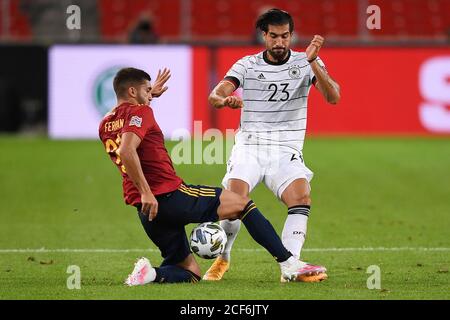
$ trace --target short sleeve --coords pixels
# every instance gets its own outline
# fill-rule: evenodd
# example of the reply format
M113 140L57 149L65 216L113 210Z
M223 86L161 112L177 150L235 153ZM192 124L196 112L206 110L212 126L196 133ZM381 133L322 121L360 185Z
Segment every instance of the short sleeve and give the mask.
M313 72L312 68L310 68L310 75L311 83L313 83L314 85L316 78L315 80L315 76ZM325 67L325 65L323 61L320 57L319 58L318 56L316 60L319 65L326 70Z
M138 106L140 107L135 107L131 109L128 113L124 126L122 129L122 133L128 132L132 132L139 136L143 140L148 130L152 128L156 123L152 110L147 106Z
M246 61L243 57L242 59L238 60L229 70L226 75L224 79L230 81L235 85L236 89L243 86L243 84L247 70Z

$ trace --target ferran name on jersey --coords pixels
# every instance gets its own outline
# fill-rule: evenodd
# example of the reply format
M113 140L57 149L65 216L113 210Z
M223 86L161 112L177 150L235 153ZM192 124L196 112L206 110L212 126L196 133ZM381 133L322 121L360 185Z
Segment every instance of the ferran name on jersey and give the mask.
M301 70L300 66L296 65L293 65L289 67L289 76L294 79L299 79L301 76Z

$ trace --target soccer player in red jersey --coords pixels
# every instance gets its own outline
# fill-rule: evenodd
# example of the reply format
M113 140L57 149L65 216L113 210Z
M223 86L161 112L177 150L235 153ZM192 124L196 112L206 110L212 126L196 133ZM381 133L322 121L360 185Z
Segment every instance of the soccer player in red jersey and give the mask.
M164 260L159 267L152 267L148 259L140 258L126 281L129 286L142 285L152 282L164 283L187 282L198 282L201 278L200 269L191 252L184 227L188 224L230 219L241 219L253 239L269 251L279 264L284 278L289 281L297 281L304 274L304 269L284 246L270 223L260 212L250 199L227 190L208 186L189 185L176 175L172 162L164 145L164 137L155 119L150 103L153 97L158 97L167 90L165 84L170 77L170 71L166 69L159 73L152 88L150 76L144 71L133 68L125 68L118 72L113 83L118 102L116 107L106 114L99 126L99 136L110 158L122 174L125 204L135 206L144 229L149 237L158 247Z

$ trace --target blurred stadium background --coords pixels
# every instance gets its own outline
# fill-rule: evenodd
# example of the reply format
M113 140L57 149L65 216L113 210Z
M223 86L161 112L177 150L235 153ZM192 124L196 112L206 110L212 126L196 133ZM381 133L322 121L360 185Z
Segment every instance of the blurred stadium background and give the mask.
M196 297L200 299L354 299L448 298L450 201L450 0L129 0L0 0L0 149L4 154L0 159L0 198L5 200L0 211L0 298L147 298L152 295L155 299ZM214 109L206 102L209 92L238 58L262 50L261 40L252 26L260 11L275 6L289 11L295 19L295 49L304 50L315 33L327 39L319 54L342 89L342 100L337 107L326 105L315 89L311 90L305 151L307 162L317 174L313 186L314 215L309 224L306 258L326 265L330 271L330 280L302 291L302 287L280 287L276 266L265 252L244 250L259 248L243 230L236 243L236 268L229 271L227 282L189 286L128 291L121 284L138 253L127 248L145 248L149 243L136 219L129 219L132 209L126 209L122 202L119 177L97 141L97 127L102 115L115 104L111 81L118 68L131 65L147 70L154 79L159 68L168 67L172 70L168 93L153 101L156 117L167 138L172 139L193 133L194 121L201 121L201 131L216 127L222 131L238 128L239 111ZM218 185L225 171L225 165L197 165L176 165L177 171L189 182ZM252 196L280 232L284 222L284 209L265 188L258 188ZM66 266L76 264L82 267L84 292L73 292L66 289ZM383 290L374 293L366 288L366 266L379 264L383 271ZM381 10L381 29L369 30L366 26L368 5L378 5ZM81 30L69 30L65 24L72 13L65 12L72 3L81 8ZM161 261L158 253L151 245L151 261ZM109 263L99 265L99 255ZM204 271L210 261L200 261ZM246 287L236 285L244 278ZM108 248L114 251L94 251L100 248ZM258 269L248 268L258 262Z
M255 19L262 10L272 7L280 7L290 12L295 19L295 47L303 50L314 34L320 34L327 39L321 54L333 75L342 83L343 91L342 107L336 110L324 109L323 104L313 90L310 104L309 133L374 133L435 134L450 133L450 114L446 108L450 103L449 71L450 0L300 0L296 1L228 0L97 0L60 1L52 0L0 0L0 50L2 58L0 62L0 131L34 133L46 133L48 128L50 136L79 138L92 135L92 126L83 132L60 132L60 124L69 109L78 114L77 118L95 126L100 116L113 102L110 87L101 87L104 79L119 66L131 63L144 66L155 78L158 67L167 66L174 70L173 91L181 91L179 95L170 99L162 98L159 103L181 109L178 122L171 126L166 119L170 112L160 116L160 121L167 123L165 134L171 134L174 127L192 129L192 120L203 120L203 131L210 127L225 128L236 128L238 112L222 111L214 113L207 104L207 94L236 59L260 50L260 40L253 27ZM81 30L70 30L66 27L67 9L73 3L81 8ZM367 6L376 4L381 8L381 29L369 30L365 24L369 16L366 12ZM140 51L146 58L133 58Z

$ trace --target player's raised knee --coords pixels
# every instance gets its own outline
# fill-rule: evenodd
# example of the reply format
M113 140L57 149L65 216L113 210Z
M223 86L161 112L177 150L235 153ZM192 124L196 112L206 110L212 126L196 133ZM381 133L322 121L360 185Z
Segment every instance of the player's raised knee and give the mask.
M248 196L238 196L240 197L239 202L239 207L241 213L246 207L251 200Z
M292 203L296 205L311 205L311 198L309 194L302 194L304 195L299 195L295 197L291 200L291 204Z
M237 195L236 193L235 201L233 205L233 215L232 219L237 219L241 218L243 212L246 208L248 203L250 202L250 198L249 198L246 196Z
M223 220L224 219L239 219L243 211L246 207L250 200L247 196L242 196L238 194L228 190L223 190L223 191L220 197L220 205L218 211L219 219Z

